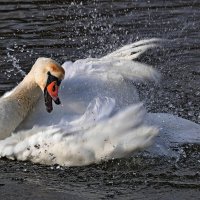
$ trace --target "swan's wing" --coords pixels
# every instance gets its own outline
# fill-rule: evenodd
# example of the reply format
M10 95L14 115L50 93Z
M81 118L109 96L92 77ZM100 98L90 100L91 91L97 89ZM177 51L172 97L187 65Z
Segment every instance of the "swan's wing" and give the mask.
M138 102L139 100L137 93L137 91L133 85L133 81L140 80L144 81L145 79L158 81L159 77L159 73L150 66L142 63L137 62L133 60L132 53L136 54L135 59L141 53L150 48L155 47L160 40L152 39L154 40L146 40L134 43L126 46L104 57L98 59L96 58L89 58L75 61L74 63L68 61L63 64L66 72L66 77L62 84L62 89L60 92L62 102L65 108L69 107L68 112L72 109L72 113L77 113L81 110L81 115L86 106L91 100L98 96L107 96L116 99L116 109L122 108L131 104Z
M127 155L131 152L145 147L151 143L152 139L159 131L155 128L144 124L143 120L145 112L143 107L141 104L137 104L126 109L107 120L99 122L96 126L94 126L89 129L79 130L76 132L67 135L68 130L55 127L36 127L28 131L19 133L4 140L0 141L0 156L9 157L7 158L22 160L30 160L34 162L46 164L57 164L69 166L76 165L83 165L101 161L102 160L121 157Z
M133 60L137 58L143 53L149 49L151 49L160 46L160 43L163 42L163 39L153 38L151 39L141 40L124 46L117 50L103 57L102 59L108 59L113 58L122 59Z
M79 60L73 63L67 62L63 64L64 69L65 68L67 76L66 77L67 79L74 78L79 76L83 76L89 75L87 76L94 77L106 81L122 81L125 79L134 80L132 81L139 80L147 80L145 79L157 81L161 75L150 66L145 64L134 61L132 61L147 50L154 47L158 46L159 39L151 39L149 40L145 40L130 44L123 47L117 50L110 54L99 59L90 58Z

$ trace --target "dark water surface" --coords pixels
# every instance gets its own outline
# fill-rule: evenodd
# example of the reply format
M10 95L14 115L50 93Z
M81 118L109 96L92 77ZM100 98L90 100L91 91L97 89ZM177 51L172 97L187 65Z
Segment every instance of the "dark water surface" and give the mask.
M15 86L23 77L23 71L28 72L38 56L52 57L61 63L67 60L74 60L89 57L99 57L123 45L142 39L156 37L168 39L162 47L146 53L139 60L154 65L162 74L161 85L153 86L138 85L141 96L145 102L148 110L154 112L166 112L178 115L200 124L200 110L199 106L200 96L200 2L196 0L163 1L159 0L109 1L64 1L8 0L0 1L0 88L1 94ZM131 158L105 162L99 165L80 167L62 168L58 166L50 167L0 159L0 199L107 199L111 198L118 199L200 199L200 169L199 165L200 157L199 153L200 148L197 144L183 147L186 156L177 161L161 159L153 159Z

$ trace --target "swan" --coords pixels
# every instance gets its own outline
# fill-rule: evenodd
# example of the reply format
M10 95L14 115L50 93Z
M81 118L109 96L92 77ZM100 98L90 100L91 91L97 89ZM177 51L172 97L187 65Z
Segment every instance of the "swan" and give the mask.
M141 81L152 80L157 82L160 78L160 74L150 66L136 61L135 59L147 50L159 46L162 40L158 39L146 39L127 45L101 58L88 58L75 61L76 62L67 61L61 66L51 59L45 58L39 58L34 65L30 72L30 76L34 86L29 87L29 92L35 88L35 96L31 92L30 96L35 98L29 105L29 109L24 114L6 134L2 133L4 139L0 141L0 157L6 157L12 159L25 160L29 160L36 163L47 164L57 164L65 166L74 166L95 163L114 158L118 158L126 156L138 150L145 148L149 154L173 155L173 139L177 142L187 142L189 133L192 131L190 142L199 141L200 126L187 120L166 114L160 113L146 113L145 109L139 98L137 91L133 83L137 81ZM29 83L28 74L19 86L12 91L4 95L0 100L0 105L4 108L8 105L6 100L3 106L4 99L9 98L14 101L15 91L20 91L24 86L27 90ZM48 71L53 77L53 85L55 80L57 89L56 96L51 90L52 86L48 80ZM34 82L33 74L36 68L44 68L43 75L40 76L38 71L36 78L41 78L40 81ZM16 118L12 113L13 106L9 114L7 114L7 119L11 120ZM57 67L59 73L54 73L50 66L50 62ZM52 99L59 105L54 107L52 112ZM49 100L44 100L42 93L48 95ZM28 95L28 91L25 89L24 95ZM4 119L4 123L9 125L8 121ZM16 107L18 111L23 108ZM43 64L39 64L42 59ZM154 140L156 142L151 145Z

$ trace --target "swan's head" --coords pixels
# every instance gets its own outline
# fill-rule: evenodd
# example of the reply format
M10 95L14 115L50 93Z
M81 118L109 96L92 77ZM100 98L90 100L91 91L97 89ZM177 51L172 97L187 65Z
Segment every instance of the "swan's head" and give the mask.
M60 100L58 96L59 87L61 83L62 80L64 79L65 73L64 69L55 61L49 58L38 58L34 65L33 64L33 69L35 81L44 93L45 103L47 111L50 112L53 110L52 101L53 100L56 104L60 104Z

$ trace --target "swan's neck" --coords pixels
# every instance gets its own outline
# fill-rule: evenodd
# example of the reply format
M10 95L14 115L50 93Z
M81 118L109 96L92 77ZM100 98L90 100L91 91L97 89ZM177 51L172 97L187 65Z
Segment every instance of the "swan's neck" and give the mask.
M15 88L14 92L10 95L10 98L15 99L18 101L19 109L21 110L21 114L24 118L27 114L35 105L42 93L41 89L40 88L35 82L34 76L33 76L31 72L30 72L19 85Z
M35 105L42 93L41 89L39 87L35 82L33 74L30 72L18 86L7 96L3 98L1 98L0 103L0 139L2 139L9 136L18 126L32 109Z

